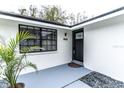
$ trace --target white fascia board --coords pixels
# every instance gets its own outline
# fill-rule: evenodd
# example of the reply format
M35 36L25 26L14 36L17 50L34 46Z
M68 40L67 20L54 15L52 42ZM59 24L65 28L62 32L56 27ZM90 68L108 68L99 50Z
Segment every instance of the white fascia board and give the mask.
M116 17L120 15L123 15L124 14L124 10L123 10L116 12L105 16L103 17L98 18L88 22L80 24L71 28L71 30L74 30L79 29L91 24L105 20Z
M0 19L4 19L9 20L20 22L32 24L39 25L52 27L57 28L68 30L70 30L70 28L68 27L61 26L47 23L41 22L39 22L31 20L20 18L13 17L5 15L0 15Z
M28 23L38 25L47 26L57 28L64 29L70 31L71 31L82 28L88 25L98 22L109 19L115 17L119 16L120 15L124 14L124 10L123 10L110 14L106 15L106 16L95 19L85 23L80 24L76 26L74 26L70 28L71 27L66 27L52 24L41 22L39 22L31 20L21 18L13 17L5 15L0 15L1 20L2 19L5 19L15 21L26 23Z

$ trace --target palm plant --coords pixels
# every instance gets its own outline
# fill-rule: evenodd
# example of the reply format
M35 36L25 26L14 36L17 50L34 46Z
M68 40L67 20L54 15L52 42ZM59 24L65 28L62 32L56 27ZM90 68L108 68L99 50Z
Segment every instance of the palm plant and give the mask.
M26 59L26 54L29 50L30 51L31 48L27 48L29 47L22 49L22 50L24 53L20 55L17 55L16 50L18 48L19 42L24 41L22 40L28 39L35 38L34 36L27 32L21 32L16 34L16 38L15 39L13 38L10 39L8 43L7 45L6 43L6 45L1 42L0 43L0 58L1 62L5 64L4 66L0 65L0 72L1 70L0 77L1 77L8 83L10 87L16 88L17 86L16 87L17 83L17 80L20 73L23 69L27 67L31 67L35 69L36 71L37 69L37 68L35 64L33 64Z

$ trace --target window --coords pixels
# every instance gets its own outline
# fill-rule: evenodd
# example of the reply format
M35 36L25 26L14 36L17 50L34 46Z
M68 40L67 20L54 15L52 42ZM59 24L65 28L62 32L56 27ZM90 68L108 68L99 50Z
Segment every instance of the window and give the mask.
M83 32L79 32L81 33L76 33L76 39L83 39Z
M52 51L56 51L57 49L57 30L55 29L46 28L31 26L25 25L21 25L20 23L19 28L19 32L21 31L25 31L30 33L31 34L35 35L37 37L34 39L28 39L21 42L20 43L20 51L22 54L22 48L27 47L31 47L35 46L37 47L41 47L41 49L34 49L29 52L43 52Z

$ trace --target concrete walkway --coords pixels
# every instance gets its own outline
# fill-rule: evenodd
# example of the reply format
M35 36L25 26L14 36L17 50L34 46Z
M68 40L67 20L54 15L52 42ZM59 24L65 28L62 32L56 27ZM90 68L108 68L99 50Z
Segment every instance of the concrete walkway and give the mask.
M69 67L66 65L61 65L59 66L53 67L48 69L42 70L41 70L37 73L35 73L35 72L23 75L20 76L18 82L24 82L27 88L61 88L65 86L67 87L64 88L66 88L73 87L71 88L78 87L86 87L84 83L82 82L81 84L81 81L75 82L73 81L75 81L89 73L93 71L87 69L83 67L79 68L73 68ZM71 83L74 82L73 84ZM67 84L68 86L66 86ZM89 87L88 85L87 87Z
M79 80L75 82L72 82L74 83L67 85L69 86L63 87L66 88L91 88L91 87Z

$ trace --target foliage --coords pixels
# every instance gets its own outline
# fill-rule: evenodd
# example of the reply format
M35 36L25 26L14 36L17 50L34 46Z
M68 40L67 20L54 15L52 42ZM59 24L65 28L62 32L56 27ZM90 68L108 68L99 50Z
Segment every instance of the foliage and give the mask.
M19 9L18 10L21 15L28 15L27 9L23 8Z
M37 18L35 17L42 19L54 22L62 23L66 23L66 19L68 19L67 15L66 17L66 12L61 9L61 7L55 6L41 6L41 10L40 8L38 12L38 8L32 5L31 6L30 4L29 9L25 9L25 8L18 9L18 10L21 15L25 15L27 12L28 16L34 17L32 18Z
M32 5L31 6L30 4L29 9L23 8L18 9L19 14L21 15L30 16L34 18L38 17L37 16L38 11L37 7L36 7Z
M84 21L88 19L88 16L84 13L86 13L84 10L83 14L79 13L75 14L72 13L69 15L68 22L69 25L73 25Z
M30 16L35 18L37 14L38 11L36 7L32 5L30 5L29 10Z
M42 19L54 22L63 23L63 24L66 23L66 19L68 19L67 15L66 17L66 12L61 9L61 7L55 6L42 6L43 10L40 11L40 15Z
M16 53L16 49L18 48L19 42L20 42L26 39L35 38L34 36L27 32L21 32L16 34L16 38L15 39L13 38L10 39L8 43L9 44L4 45L6 44L2 44L2 42L0 42L0 57L1 63L6 64L4 65L1 64L0 67L0 71L1 71L0 75L4 80L8 82L11 87L16 87L17 80L20 73L23 69L27 67L31 67L37 70L37 68L35 64L33 64L26 59L26 54L29 50L30 51L31 48L28 48L28 47L22 50L26 53L19 55Z
M31 6L30 4L29 9L24 9L26 8L19 9L19 13L22 15L26 15L27 12L29 17L30 16L34 18L37 18L49 21L60 23L68 25L73 25L84 21L88 19L88 17L86 13L86 11L84 11L81 13L73 14L75 13L67 14L66 15L66 11L62 11L64 10L59 6L51 5L45 6L41 6L41 8L39 9L36 7L32 5Z

